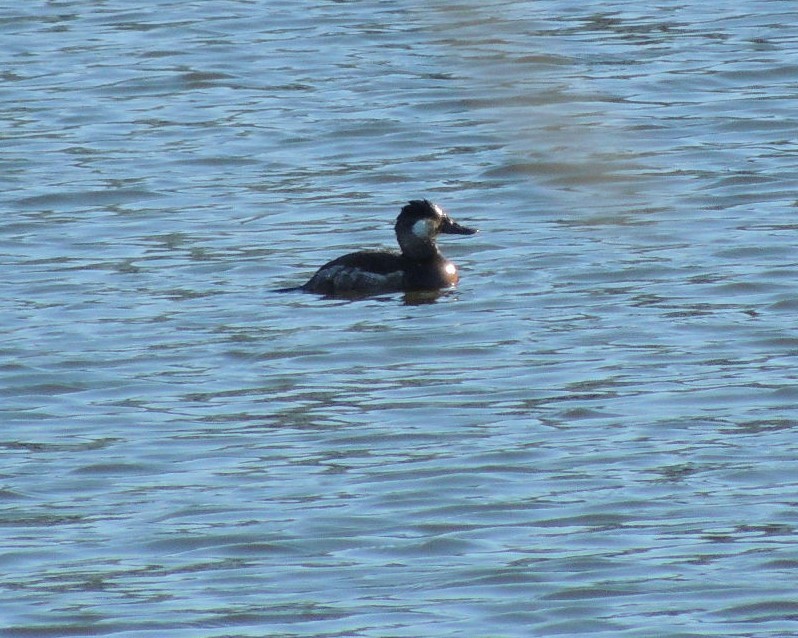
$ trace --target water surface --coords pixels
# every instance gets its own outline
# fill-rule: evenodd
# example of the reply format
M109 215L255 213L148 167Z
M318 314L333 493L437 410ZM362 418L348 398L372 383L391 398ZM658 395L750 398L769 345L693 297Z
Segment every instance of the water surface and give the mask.
M796 155L798 43L792 2L660 3L649 8L614 1L464 2L183 3L165 0L140 6L124 2L23 4L0 12L3 127L0 238L2 536L0 596L5 636L238 636L798 636L796 589L797 373ZM424 304L395 294L354 302L269 292L304 281L322 262L354 248L392 246L392 221L406 199L429 196L480 235L442 240L443 251L461 268L460 288Z

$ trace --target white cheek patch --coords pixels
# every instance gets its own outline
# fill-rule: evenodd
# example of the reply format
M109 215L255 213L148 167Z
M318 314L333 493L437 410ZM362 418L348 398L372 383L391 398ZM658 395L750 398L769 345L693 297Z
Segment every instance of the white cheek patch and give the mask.
M422 219L415 222L412 227L412 231L415 236L421 239L428 239L432 234L434 227L434 222L430 219Z
M448 275L452 275L456 274L456 268L453 264L449 263L445 266L444 270Z

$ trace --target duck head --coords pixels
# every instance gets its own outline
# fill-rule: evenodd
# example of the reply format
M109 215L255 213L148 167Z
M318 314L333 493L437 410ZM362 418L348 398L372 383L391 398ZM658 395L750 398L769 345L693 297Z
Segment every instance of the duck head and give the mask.
M437 254L436 239L439 234L448 234L471 235L476 233L477 229L464 226L451 219L439 206L425 199L411 201L403 207L396 221L395 228L398 241L403 253L412 258L423 258Z

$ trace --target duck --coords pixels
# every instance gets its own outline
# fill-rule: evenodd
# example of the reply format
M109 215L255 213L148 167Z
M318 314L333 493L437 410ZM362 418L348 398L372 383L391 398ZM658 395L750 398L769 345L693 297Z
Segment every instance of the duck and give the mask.
M349 253L332 260L320 267L308 281L300 286L279 289L275 292L309 292L331 297L346 296L364 296L395 292L418 292L435 291L453 287L460 281L457 267L442 255L435 241L440 234L471 235L478 233L477 229L462 225L453 220L440 206L426 199L409 201L401 210L396 220L394 228L400 251L382 250L368 250Z

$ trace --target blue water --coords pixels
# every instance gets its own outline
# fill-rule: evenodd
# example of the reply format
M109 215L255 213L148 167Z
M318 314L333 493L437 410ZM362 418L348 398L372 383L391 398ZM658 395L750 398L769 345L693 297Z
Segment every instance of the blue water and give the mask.
M639 5L620 1L345 2L112 2L23 4L0 10L0 193L0 322L0 636L372 637L659 636L797 637L798 487L798 265L796 209L798 198L798 12L789 1ZM421 304L400 294L353 301L271 293L272 288L300 284L323 262L355 248L393 246L392 222L405 200L432 198L479 235L442 239L442 249L462 273L458 290Z

